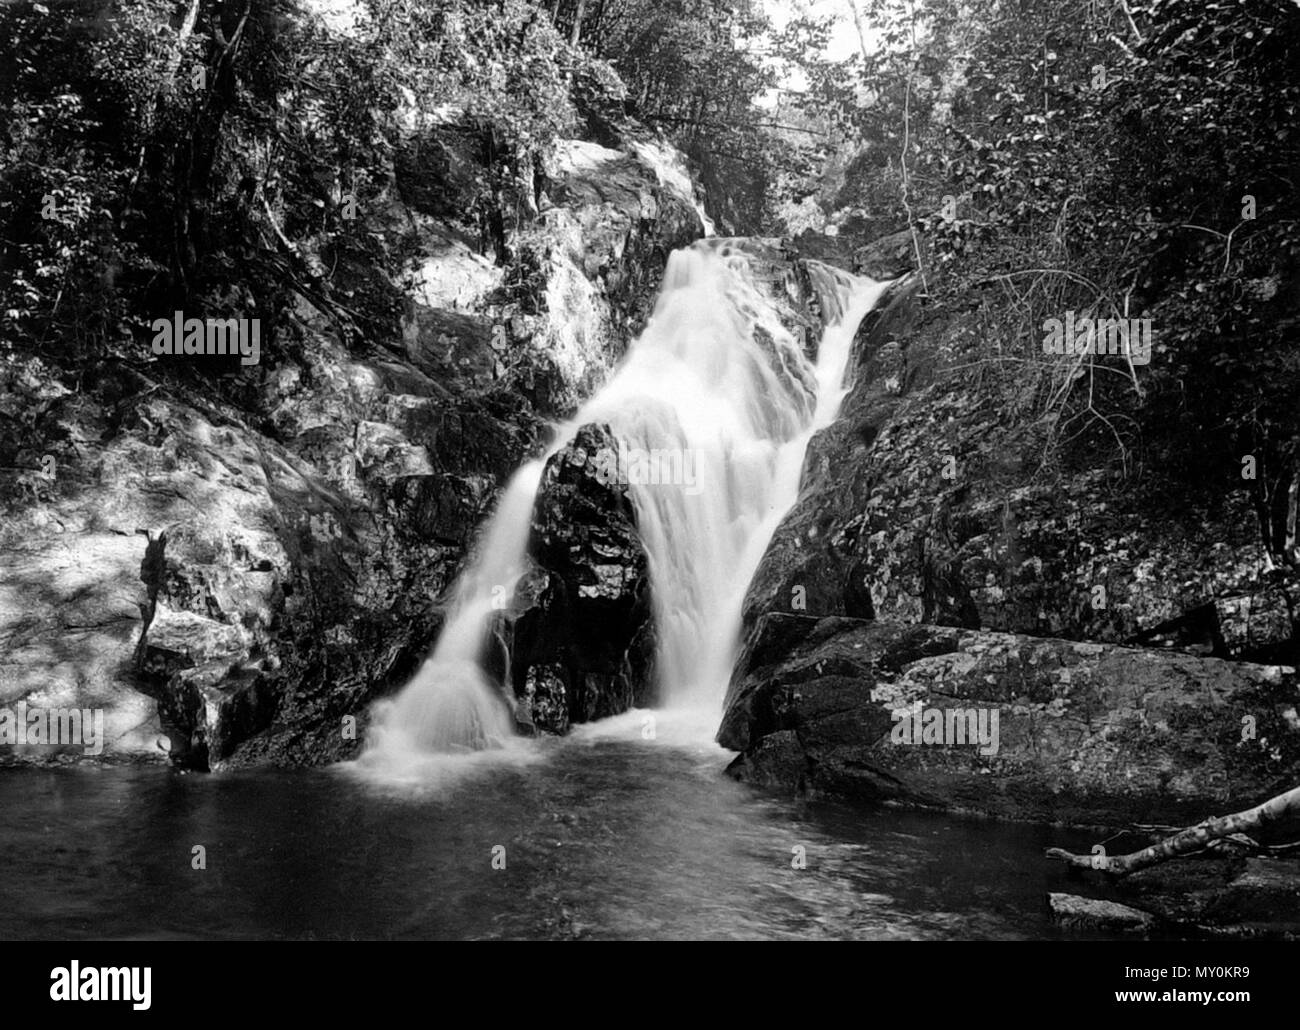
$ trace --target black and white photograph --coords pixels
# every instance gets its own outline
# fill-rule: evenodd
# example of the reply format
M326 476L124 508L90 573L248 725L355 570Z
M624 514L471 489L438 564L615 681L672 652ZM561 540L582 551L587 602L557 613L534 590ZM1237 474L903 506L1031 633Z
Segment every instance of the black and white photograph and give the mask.
M929 960L994 966L1022 941L1059 974L1080 950L1094 961L1051 1006L1148 1020L1199 1007L1221 1021L1264 1018L1288 987L1249 959L1300 939L1300 11L1297 0L1 0L0 42L0 941L41 945L23 991L65 1013L161 1014L189 942L271 942L291 956L308 942L871 941L879 987L918 960L880 942L947 942ZM1051 1019L1029 986L1007 1008ZM232 971L269 961L221 949Z

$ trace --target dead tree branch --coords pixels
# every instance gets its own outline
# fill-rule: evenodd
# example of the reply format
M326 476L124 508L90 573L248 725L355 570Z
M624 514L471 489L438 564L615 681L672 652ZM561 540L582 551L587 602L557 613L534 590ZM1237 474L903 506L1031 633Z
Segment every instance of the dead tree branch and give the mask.
M1059 848L1046 849L1046 857L1063 861L1071 868L1102 870L1114 876L1124 876L1167 860L1205 850L1212 842L1257 829L1286 817L1300 815L1300 787L1296 787L1252 808L1226 816L1211 818L1149 847L1122 856L1078 855Z

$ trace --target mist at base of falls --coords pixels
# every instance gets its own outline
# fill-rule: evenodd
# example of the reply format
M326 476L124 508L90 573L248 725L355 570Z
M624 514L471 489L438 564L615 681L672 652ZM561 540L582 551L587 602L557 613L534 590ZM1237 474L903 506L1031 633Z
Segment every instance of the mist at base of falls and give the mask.
M716 730L722 698L738 651L742 604L746 590L780 521L797 500L804 453L813 434L833 421L847 388L844 380L856 328L887 286L813 262L805 263L828 325L810 360L804 340L783 322L781 304L759 284L755 258L737 241L710 239L671 254L651 319L607 383L565 424L543 456L524 465L513 477L480 537L474 556L453 589L447 618L432 654L398 697L377 707L361 765L406 768L426 756L505 747L511 735L510 689L490 680L481 663L498 611L525 571L532 509L546 460L565 446L585 423L606 423L619 442L619 452L650 463L647 476L618 471L630 494L647 559L658 648L656 659L658 695L665 708L696 713L686 722L711 736Z

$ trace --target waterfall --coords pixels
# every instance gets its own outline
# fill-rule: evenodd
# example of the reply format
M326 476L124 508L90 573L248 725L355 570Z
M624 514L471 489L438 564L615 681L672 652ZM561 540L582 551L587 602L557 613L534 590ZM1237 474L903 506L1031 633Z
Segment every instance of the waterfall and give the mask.
M797 498L804 451L814 431L832 422L844 393L843 380L855 329L884 286L809 262L814 285L834 323L823 335L815 364L808 361L803 340L783 325L776 300L756 282L750 254L723 239L672 254L653 316L617 374L578 415L579 422L602 422L655 472L655 461L694 472L691 483L638 482L628 475L638 529L647 554L659 650L657 661L662 700L667 707L716 708L724 693L737 654L743 597L777 526Z
M512 734L512 717L503 701L502 689L490 682L480 663L491 629L494 607L513 594L515 585L527 569L527 546L534 500L546 461L538 458L523 465L510 480L480 539L476 555L455 584L447 617L433 652L416 675L391 704L377 711L369 742L372 752L410 753L465 751L501 746Z
M846 390L845 375L856 327L887 286L810 261L805 263L828 324L811 362L802 337L785 326L772 287L760 288L760 261L736 241L712 238L671 254L652 317L608 382L557 433L545 456L524 465L508 485L480 540L476 555L454 587L447 620L431 656L398 697L375 712L366 758L380 760L395 754L473 750L502 744L510 735L509 689L490 682L481 664L494 616L525 571L532 507L546 460L564 446L584 423L606 423L619 442L618 481L627 483L648 561L658 642L657 673L665 707L704 710L716 717L738 651L741 611L746 590L780 521L797 500L804 453L813 434L833 421Z

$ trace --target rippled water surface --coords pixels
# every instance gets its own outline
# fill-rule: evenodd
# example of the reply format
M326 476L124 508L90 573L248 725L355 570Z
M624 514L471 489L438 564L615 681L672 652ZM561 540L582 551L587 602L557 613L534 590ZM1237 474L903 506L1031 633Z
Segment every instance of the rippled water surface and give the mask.
M1041 858L1045 845L1087 843L1053 829L785 800L733 782L722 774L730 754L710 746L641 739L639 720L625 716L566 740L527 742L509 756L441 760L398 783L369 779L355 768L181 776L156 767L0 770L0 937L103 938L1047 938L1057 936L1044 911L1045 892L1063 889L1061 871ZM195 845L206 848L206 871L191 868ZM796 846L805 850L807 869L792 868ZM496 846L504 847L505 869L491 868Z

